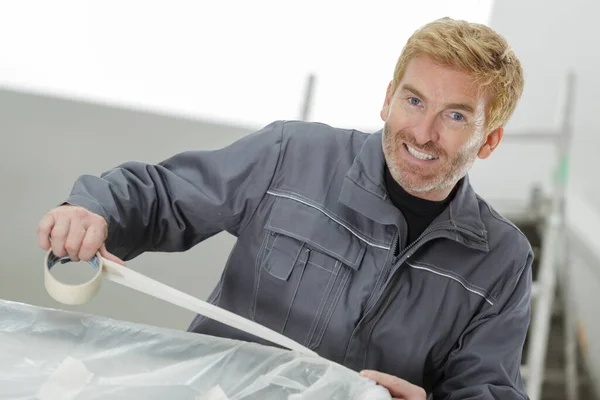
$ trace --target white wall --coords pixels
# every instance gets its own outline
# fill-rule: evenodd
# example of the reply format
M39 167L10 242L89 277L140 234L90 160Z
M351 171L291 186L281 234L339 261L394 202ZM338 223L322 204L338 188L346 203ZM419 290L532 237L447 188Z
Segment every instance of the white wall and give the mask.
M122 162L132 159L150 162L157 162L177 152L195 148L211 148L220 147L242 136L246 131L239 128L110 108L96 105L0 90L0 132L3 143L0 147L0 181L2 189L0 199L0 252L2 259L0 266L0 298L44 306L70 309L127 320L180 329L186 329L193 315L189 312L110 282L105 282L99 294L84 306L67 307L53 300L45 291L42 272L44 252L37 246L36 227L43 214L63 200L70 190L73 182L80 174L98 174ZM210 239L189 252L176 254L145 254L130 262L128 266L164 283L203 299L207 297L220 275L234 238L225 233Z
M598 311L600 288L600 259L597 254L600 247L600 235L595 234L600 223L600 213L594 210L591 204L585 201L584 197L576 194L569 199L568 210L570 215L577 215L577 223L572 223L569 230L568 255L571 291L577 312L577 319L580 326L580 343L592 376L596 378L600 376L600 317ZM600 393L600 382L595 378L595 387Z

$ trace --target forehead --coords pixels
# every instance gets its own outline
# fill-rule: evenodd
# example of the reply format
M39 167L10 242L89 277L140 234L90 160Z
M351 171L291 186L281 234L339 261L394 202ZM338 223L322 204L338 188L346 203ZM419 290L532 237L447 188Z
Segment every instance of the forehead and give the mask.
M463 103L467 102L471 103L474 107L486 103L487 96L485 92L475 81L473 75L455 68L444 66L434 62L429 58L421 56L413 58L407 65L402 78L399 83L398 87L401 91L407 85L416 89L430 100L456 103L457 102Z

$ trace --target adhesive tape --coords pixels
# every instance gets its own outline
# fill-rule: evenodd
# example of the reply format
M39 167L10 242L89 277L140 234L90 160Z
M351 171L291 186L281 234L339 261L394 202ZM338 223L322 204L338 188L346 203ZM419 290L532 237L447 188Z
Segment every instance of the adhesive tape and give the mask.
M52 274L51 269L58 264L62 264L73 261L68 257L57 257L51 250L46 253L44 264L44 282L47 292L56 300L64 304L71 305L79 305L87 303L99 291L102 281L102 272L103 266L102 259L98 253L87 263L92 265L96 271L95 276L88 281L81 284L67 284L59 281Z
M73 285L61 282L51 273L51 269L58 264L64 264L73 261L68 257L58 257L50 249L46 254L44 262L44 280L46 289L52 298L64 304L73 305L80 305L85 303L98 293L104 278L146 294L163 300L240 330L284 347L307 355L318 356L317 354L289 338L255 322L184 293L116 263L104 258L98 253L88 262L97 270L94 277L85 283Z

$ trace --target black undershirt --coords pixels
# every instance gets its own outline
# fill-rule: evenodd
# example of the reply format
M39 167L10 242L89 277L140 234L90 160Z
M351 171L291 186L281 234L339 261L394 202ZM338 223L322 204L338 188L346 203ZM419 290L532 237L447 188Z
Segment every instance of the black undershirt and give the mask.
M395 206L402 212L406 220L408 231L408 241L405 243L408 245L416 240L438 215L444 210L451 200L454 194L455 190L445 199L441 201L432 201L423 199L412 195L405 191L393 178L390 173L387 163L385 166L385 182L390 199ZM398 250L401 246L396 247Z

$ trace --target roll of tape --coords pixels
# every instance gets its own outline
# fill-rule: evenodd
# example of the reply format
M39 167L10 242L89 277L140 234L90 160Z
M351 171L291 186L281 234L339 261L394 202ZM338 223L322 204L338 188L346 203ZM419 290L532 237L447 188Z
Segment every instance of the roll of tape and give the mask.
M81 284L68 284L61 282L54 277L51 271L53 267L59 264L63 264L71 261L70 257L58 257L51 251L47 251L44 262L44 282L47 292L56 300L64 304L71 305L80 305L88 302L99 291L102 281L102 272L103 266L102 259L98 253L88 262L96 269L96 273L93 278L88 281Z
M58 257L50 249L46 254L44 262L44 280L46 289L52 298L62 303L70 305L81 305L90 300L99 290L104 278L149 295L163 300L214 320L297 352L313 356L318 356L317 354L289 338L253 321L247 319L170 287L116 263L104 258L98 253L88 262L96 269L96 273L92 279L81 284L74 285L61 282L52 275L51 270L55 265L73 262L69 257Z

